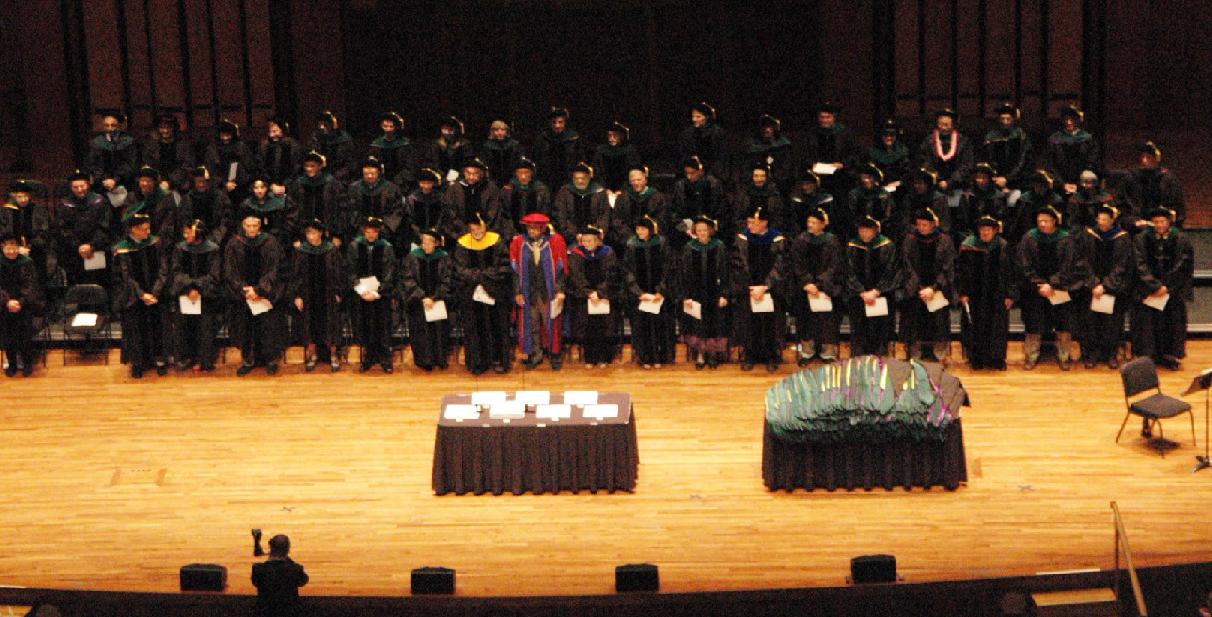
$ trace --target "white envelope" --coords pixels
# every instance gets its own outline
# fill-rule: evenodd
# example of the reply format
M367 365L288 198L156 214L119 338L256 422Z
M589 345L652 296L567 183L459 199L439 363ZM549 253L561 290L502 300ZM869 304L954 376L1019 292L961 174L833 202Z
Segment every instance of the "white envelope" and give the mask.
M553 301L550 305L550 319L554 320L559 317L562 313L564 306L564 301Z
M815 313L830 312L833 310L833 304L831 298L826 294L822 292L815 298L808 296L810 311Z
M492 404L489 409L490 417L497 418L519 418L525 416L525 404L519 401L513 400L506 400Z
M479 418L479 412L475 405L467 404L448 404L445 409L443 414L445 419L456 420L473 420Z
M83 267L85 271L92 271L105 269L106 265L106 252L99 250L94 250L92 258L83 259Z
M273 307L272 303L268 300L264 298L261 298L255 301L245 300L253 316L256 316L270 311Z
M507 393L504 391L478 391L471 394L471 404L483 406L496 404L507 400Z
M618 417L618 404L591 404L584 407L582 416L586 418L613 418Z
M567 418L571 418L571 406L567 404L537 404L535 417L551 419Z
M71 323L71 326L76 327L91 327L96 326L98 318L98 314L83 312L75 314Z
M1114 312L1115 300L1116 300L1115 296L1107 293L1105 293L1099 298L1092 298L1090 308L1094 312L1107 314L1111 314Z
M452 183L458 180L459 176L459 171L455 169L452 169L447 172L446 177L447 183Z
M128 194L126 188L118 184L113 190L107 192L106 197L114 208L121 208L125 201Z
M812 172L818 175L832 175L837 171L837 167L833 164L817 162L812 166Z
M897 190L901 183L900 181L895 181L884 186L885 191L889 193L893 193Z
M1053 293L1049 300L1052 305L1059 305L1067 303L1072 299L1068 291L1056 289Z
M232 162L229 167L227 181L231 182L236 180L238 173L239 162Z
M688 315L695 319L702 320L702 310L701 303L690 299L683 307L683 311Z
M615 193L607 190L608 205L612 208L614 208L617 199L620 193Z
M202 315L202 301L201 297L197 302L191 301L188 295L181 295L179 298L179 310L182 315Z
M750 296L751 311L754 313L773 313L775 309L772 295L769 292L763 295L761 300L755 300Z
M374 275L367 277L359 278L357 284L354 286L354 290L359 296L369 292L376 294L380 291L380 281Z
M609 300L604 299L597 302L587 298L587 313L590 315L606 315L610 314L610 304Z
M654 314L659 314L661 310L664 300L663 296L660 300L647 301L641 300L638 307L638 311Z
M1163 311L1170 298L1170 294L1168 293L1158 297L1147 297L1142 301L1144 305L1159 311Z
M887 298L882 296L876 298L874 303L870 305L864 303L865 315L872 318L885 316L889 315L889 310Z
M571 405L592 405L597 404L598 398L598 391L594 390L583 391L572 390L563 392L563 403Z
M489 305L496 305L496 300L488 294L482 285L477 285L473 293L473 299L474 301Z
M931 301L926 303L927 310L932 313L949 306L949 302L944 294L936 291Z
M550 391L544 390L524 391L515 391L515 400L528 405L547 405L550 401Z
M432 307L428 309L424 309L425 320L428 322L432 322L446 320L448 317L446 305L443 300L438 300L434 302Z

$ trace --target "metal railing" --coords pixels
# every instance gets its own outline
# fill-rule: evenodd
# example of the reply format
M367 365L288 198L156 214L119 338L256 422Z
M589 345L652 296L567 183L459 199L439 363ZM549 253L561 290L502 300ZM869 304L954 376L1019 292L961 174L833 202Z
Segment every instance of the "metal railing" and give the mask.
M1125 563L1129 576L1138 614L1142 617L1147 617L1148 613L1135 566L1132 553L1123 521L1117 502L1113 501L1109 503L1113 512L1115 529L1115 545L1114 552L1116 579L1115 592L1118 600L1119 595L1120 553L1122 548Z

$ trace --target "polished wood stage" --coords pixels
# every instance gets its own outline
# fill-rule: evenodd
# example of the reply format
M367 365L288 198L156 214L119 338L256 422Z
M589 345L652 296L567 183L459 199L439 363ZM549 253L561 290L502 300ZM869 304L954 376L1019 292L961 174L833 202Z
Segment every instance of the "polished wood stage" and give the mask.
M576 364L474 379L460 369L429 375L405 365L393 375L301 371L297 356L279 377L236 377L230 363L214 375L131 378L118 363L63 366L57 351L35 379L0 379L0 494L5 498L0 523L0 585L159 591L176 590L178 566L193 562L225 563L230 569L230 592L250 592L251 527L292 536L295 557L312 573L306 594L403 594L412 568L439 564L457 569L460 595L585 594L612 592L614 565L645 561L659 564L664 592L842 585L852 555L892 552L908 581L1000 576L1113 565L1112 499L1119 501L1140 566L1204 560L1212 553L1212 470L1191 474L1195 449L1185 416L1165 423L1166 435L1181 444L1163 459L1137 436L1140 422L1131 420L1120 445L1113 441L1124 411L1118 373L1109 369L1061 371L1052 363L1021 372L1019 344L1012 343L1010 372L978 374L955 366L974 402L962 417L970 481L958 490L769 493L761 480L762 396L771 383L793 371L742 373L736 365L701 372L686 364L649 372L627 363L596 371ZM641 462L635 494L433 496L430 486L436 415L442 394L473 389L586 389L629 391L634 396ZM1164 390L1178 395L1198 370L1212 365L1212 342L1193 342L1183 371L1162 373ZM1203 451L1203 396L1190 397L1197 410L1198 453Z

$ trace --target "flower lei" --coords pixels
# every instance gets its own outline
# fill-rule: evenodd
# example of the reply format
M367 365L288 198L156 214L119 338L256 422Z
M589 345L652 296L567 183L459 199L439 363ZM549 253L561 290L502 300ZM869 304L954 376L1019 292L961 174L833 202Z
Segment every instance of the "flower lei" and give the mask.
M939 130L937 128L933 134L934 147L935 153L942 161L946 162L951 160L956 156L958 149L958 132L953 130L950 135L951 139L950 148L947 153L943 153Z

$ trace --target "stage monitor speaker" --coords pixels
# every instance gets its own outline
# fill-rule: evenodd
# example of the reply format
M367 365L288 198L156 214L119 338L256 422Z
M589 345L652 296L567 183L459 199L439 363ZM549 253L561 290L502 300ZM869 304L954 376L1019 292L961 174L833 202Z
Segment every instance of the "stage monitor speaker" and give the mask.
M424 567L411 570L411 593L415 595L426 594L453 594L455 590L455 570L443 567Z
M896 570L896 560L894 556L878 554L874 555L857 556L851 559L851 580L854 584L877 583L895 582L897 577Z
M617 566L615 572L616 592L659 591L659 574L657 566L652 564L627 564L625 565Z
M221 565L213 564L194 563L180 567L180 587L182 591L224 591L227 583L227 568Z

